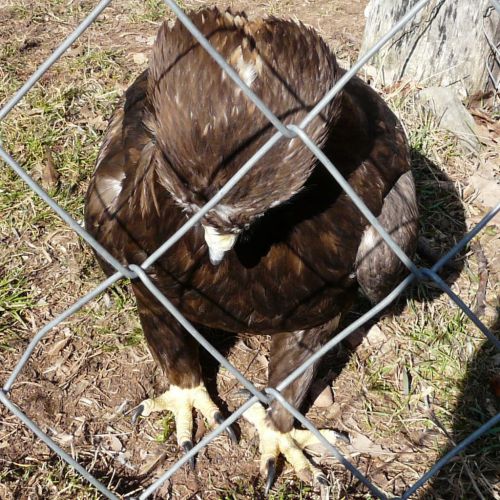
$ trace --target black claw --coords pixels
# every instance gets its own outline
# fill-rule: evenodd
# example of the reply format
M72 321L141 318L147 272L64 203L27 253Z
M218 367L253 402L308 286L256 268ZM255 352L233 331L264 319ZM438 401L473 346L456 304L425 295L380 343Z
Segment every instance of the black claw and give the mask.
M238 440L236 435L232 427L230 426L229 425L226 429L227 434L228 434L232 444L235 445L239 444L238 443Z
M193 446L193 444L190 440L183 442L181 446L183 446L182 447L186 454L187 453L192 450ZM189 463L192 470L196 469L195 468L195 456L193 456L189 459Z
M321 473L316 476L316 480L320 485L325 486L329 486L329 484L328 480L324 474Z
M267 473L267 477L264 492L266 496L268 495L271 488L274 482L275 477L276 473L276 460L273 458L269 458L267 461L266 465Z
M231 426L229 426L225 429L232 443L232 444L236 445L238 442L237 437L234 431ZM224 418L220 412L216 412L214 415L214 419L217 424L220 425L224 422Z
M336 433L337 435L337 440L338 438L341 442L342 441L347 444L351 444L351 441L348 435L338 432L340 433Z
M137 408L134 409L132 413L131 420L132 424L134 425L136 424L138 419L142 414L144 410L144 405L140 404Z

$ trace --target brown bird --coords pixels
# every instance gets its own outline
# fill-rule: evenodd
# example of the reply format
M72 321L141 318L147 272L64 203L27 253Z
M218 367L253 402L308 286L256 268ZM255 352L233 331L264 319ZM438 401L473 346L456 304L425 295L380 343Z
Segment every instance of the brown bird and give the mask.
M336 333L341 318L350 308L360 288L373 302L382 299L400 280L406 270L340 187L299 138L282 138L223 200L146 271L153 282L193 324L202 330L271 335L269 386L274 387ZM148 69L138 77L119 102L107 129L87 195L85 219L87 230L124 264L140 264L223 187L227 180L276 132L272 125L179 22L160 26ZM417 206L407 143L401 124L380 97L358 78L354 78L306 128L307 134L319 145L390 234L410 257L414 254L417 236ZM314 30L294 21L273 18L250 20L245 14L206 9L190 14L190 19L239 75L284 124L298 124L343 74L328 46ZM175 413L178 443L185 449L191 448L192 411L195 407L214 425L223 418L204 386L196 342L165 310L138 279L132 284L144 333L150 349L168 379L171 387L163 395L140 403L138 412L145 416L165 408ZM265 411L256 404L245 415L259 431L262 456L261 467L271 484L276 457L283 452L301 477L322 480L321 472L304 457L302 448L308 432L294 429L294 418L276 401ZM314 366L281 392L294 407L301 407L314 374ZM106 273L114 272L108 264L99 260Z

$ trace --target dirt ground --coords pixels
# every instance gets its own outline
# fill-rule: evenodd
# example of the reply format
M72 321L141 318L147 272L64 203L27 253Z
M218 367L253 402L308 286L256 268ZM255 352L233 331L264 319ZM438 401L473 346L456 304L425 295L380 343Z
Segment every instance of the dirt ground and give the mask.
M308 407L307 414L318 427L335 428L350 436L351 444L338 446L368 477L389 494L401 494L452 446L498 411L499 400L491 390L500 371L500 363L481 335L434 285L417 285L374 325L325 358L315 393L326 387L326 403ZM148 486L182 455L176 444L172 417L155 415L132 426L128 413L143 399L166 389L166 382L152 360L144 342L127 283L117 284L52 330L38 346L9 395L37 425L114 492L128 498ZM83 200L106 121L117 98L147 63L147 56L160 20L169 13L154 0L114 2L0 127L0 138L7 149L78 221L82 218ZM1 164L0 169L0 212L5 213L0 224L0 380L5 382L34 334L103 279L88 247ZM469 180L480 169L498 165L499 124L489 100L470 104L482 135L483 149L478 158L459 152L455 139L431 126L429 118L416 109L413 97L418 85L405 84L380 90L404 122L409 132L422 212L422 235L428 254L441 255L485 214L488 207ZM94 5L89 1L7 1L0 4L0 104L6 101ZM95 498L101 497L4 408L0 407L0 499ZM194 472L185 466L157 491L156 498L262 498L264 489L258 471L258 443L250 425L238 421L239 445L232 445L224 434L200 452ZM268 0L264 2L213 2L222 7L245 8L248 13L295 17L319 30L346 67L356 59L362 37L366 0ZM498 329L499 222L498 217L465 253L461 254L444 273L449 286L468 304L474 305L488 326ZM500 498L500 488L495 474L500 448L491 436L483 438L446 468L414 498ZM268 338L217 339L216 345L243 374L262 388L266 384ZM206 355L203 362L207 386L227 416L241 404L236 380L224 369L220 369ZM368 492L333 457L315 457L331 481L330 498L371 498ZM296 479L284 463L269 498L315 498L319 493ZM206 433L205 422L197 417L195 442ZM182 1L183 7L198 8L207 1ZM361 302L351 320L368 308Z

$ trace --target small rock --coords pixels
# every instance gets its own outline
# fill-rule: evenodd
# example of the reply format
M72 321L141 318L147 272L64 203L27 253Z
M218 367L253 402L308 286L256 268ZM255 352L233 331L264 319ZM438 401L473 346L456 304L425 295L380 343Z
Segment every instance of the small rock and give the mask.
M381 446L377 444L372 441L366 436L357 432L351 432L350 435L351 446L352 452L372 454L374 455L381 454L387 454L386 450Z
M472 196L483 205L489 209L494 208L500 201L500 181L494 167L490 162L485 162L469 179L468 185L464 192L464 196Z
M378 325L373 325L369 330L365 337L365 341L372 347L377 347L381 345L387 341L387 337L382 331Z
M132 56L133 62L138 65L143 65L147 64L148 60L148 58L146 54L144 53L133 53Z
M344 342L349 348L354 350L357 347L361 344L367 333L365 327L361 327L355 330L344 339Z
M330 386L326 386L316 398L313 404L313 406L317 407L318 408L328 408L332 405L334 401L333 394L332 390Z
M480 143L474 120L472 116L464 106L453 89L441 87L430 87L419 92L418 97L421 103L434 114L438 121L438 126L451 132L458 137L460 143L465 150L475 153L479 151L480 147Z
M121 451L123 447L121 442L119 438L115 435L109 435L103 440L103 444L104 448L110 451L117 452Z

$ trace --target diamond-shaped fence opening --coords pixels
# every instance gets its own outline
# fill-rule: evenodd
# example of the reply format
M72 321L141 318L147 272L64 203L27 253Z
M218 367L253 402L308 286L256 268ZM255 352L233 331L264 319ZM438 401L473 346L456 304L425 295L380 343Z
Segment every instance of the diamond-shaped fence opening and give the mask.
M252 405L258 401L266 403L276 399L324 444L332 455L340 462L377 497L388 498L377 486L325 439L311 422L283 398L280 392L337 344L389 305L416 279L431 280L450 297L491 342L500 350L500 342L438 275L441 268L466 246L495 216L500 209L499 204L489 213L458 243L431 268L418 268L385 231L335 167L304 131L307 126L368 60L422 9L431 0L419 0L391 30L347 72L343 76L301 123L286 127L245 84L238 75L212 47L173 0L164 0L197 40L211 55L227 74L256 105L276 128L276 133L227 183L209 202L139 266L135 265L124 267L47 194L37 184L1 146L0 156L28 185L39 196L106 261L113 266L116 272L46 325L35 335L0 392L0 401L48 446L108 498L113 499L118 497L95 478L47 435L9 398L9 393L18 376L40 341L50 330L64 321L113 284L124 278L138 278L156 298L191 335L252 394L251 398L239 408L217 428L209 433L152 484L139 495L140 500L152 494L184 464L236 420ZM276 387L260 391L203 337L196 329L156 287L145 271L227 194L246 174L283 136L300 138L326 168L363 214L411 272L389 295L333 338ZM4 119L23 97L52 65L93 22L112 0L103 0L39 68L6 105L0 111L0 120ZM401 498L408 498L431 477L466 447L500 422L500 415L495 415L447 453L426 473L403 494ZM492 6L498 10L499 5L496 0L492 0Z

